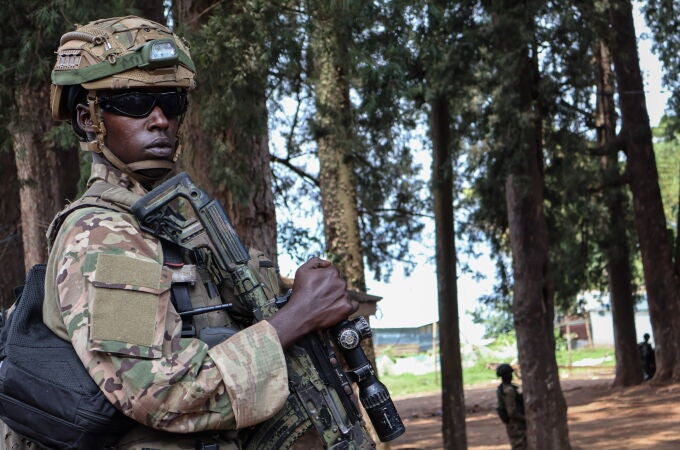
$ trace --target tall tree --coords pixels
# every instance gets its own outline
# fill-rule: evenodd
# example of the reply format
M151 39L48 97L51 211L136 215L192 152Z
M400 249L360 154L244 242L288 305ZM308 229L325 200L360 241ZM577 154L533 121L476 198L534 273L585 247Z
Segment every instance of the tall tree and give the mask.
M0 149L0 176L3 182L0 188L0 254L3 260L14 262L6 265L0 273L0 307L8 307L14 302L13 288L21 284L25 275L23 260L23 247L21 243L20 218L20 209L16 207L19 202L19 187L17 178L14 153L8 150ZM0 135L4 135L4 131L0 131Z
M608 149L601 158L601 162L604 184L613 186L603 195L609 217L607 230L601 245L606 256L615 344L616 364L615 385L626 386L638 384L642 381L636 338L635 323L635 301L633 296L630 253L627 236L627 198L620 183L615 182L620 179L616 130L616 113L614 99L614 76L612 72L609 48L604 40L599 40L596 49L596 56L598 77L596 125L599 148Z
M465 419L465 407L463 386L457 290L457 262L455 245L453 195L453 155L449 130L450 118L447 98L439 97L431 100L431 115L430 122L433 153L432 174L433 208L435 219L435 240L438 294L440 346L440 359L442 378L442 430L445 449L467 449Z
M411 89L407 80L410 70L409 25L405 26L401 2L382 1L360 4L364 11L356 13L349 24L353 46L346 50L351 70L348 74L352 104L352 152L350 156L356 183L357 210L364 265L379 280L388 280L396 266L402 266L407 274L415 265L409 246L423 228L420 218L428 214L425 196L425 183L420 176L420 169L411 150L411 131L415 128L414 108L404 109L406 90ZM269 108L275 112L275 129L282 132L286 146L275 146L274 169L276 175L277 199L283 211L294 210L291 216L311 216L317 213L316 204L321 203L315 159L308 157L317 153L317 134L313 50L310 39L308 15L313 12L308 8L297 17L301 25L292 40L301 45L291 48L284 59L287 66L277 70L283 76ZM281 244L298 259L312 251L324 251L323 226L305 230L300 228L301 222L284 217L280 224ZM308 209L304 203L290 201L301 195L313 201ZM355 11L357 7L345 2L346 10ZM292 99L295 108L290 108Z
M679 21L677 12L680 8L680 2L676 0L650 0L642 4L642 9L645 15L647 24L652 31L653 41L653 49L662 62L664 70L663 79L665 88L672 92L667 107L668 114L663 119L663 130L667 139L677 142L677 134L680 130L680 57L680 40L677 33ZM674 264L677 278L680 278L680 208L678 208L675 217L675 233ZM677 191L675 202L680 204L680 186ZM667 201L664 197L664 205L667 209L671 201ZM680 171L670 176L672 177L680 177Z
M348 49L352 41L350 23L352 2L338 3L321 0L309 2L311 41L314 69L312 77L315 91L316 116L314 126L319 162L319 180L327 251L338 266L352 289L365 290L365 279L358 220L356 183L354 171L355 146L349 78L351 70Z
M319 163L319 182L326 248L331 260L335 263L346 280L349 289L365 292L366 288L363 257L359 228L357 192L354 163L356 142L350 93L351 59L348 51L353 45L351 20L360 10L362 2L358 1L339 3L327 0L309 0L307 5L310 16L310 43L313 62L313 69L310 76L314 88L316 111L314 127ZM375 368L375 355L372 338L368 337L362 341L361 345ZM368 427L378 448L390 448L387 444L380 442L373 428Z
M610 0L607 12L612 32L611 51L615 69L621 113L621 128L619 134L623 148L627 156L627 172L629 177L635 215L635 224L641 251L645 284L656 348L657 371L654 379L662 382L671 378L680 379L680 343L677 336L680 325L680 290L674 273L671 241L666 225L659 186L650 125L645 100L644 87L640 67L631 2L627 0Z
M467 445L457 289L457 265L454 211L454 167L463 136L470 124L463 118L467 113L467 105L471 103L475 65L462 61L473 61L478 57L477 46L470 45L477 37L477 25L474 20L477 1L451 2L437 1L424 3L428 20L419 28L420 36L416 39L419 62L422 67L419 82L426 107L429 111L429 125L432 149L432 162L431 183L435 229L435 251L437 274L440 341L440 359L442 378L442 428L444 449L466 449Z
M177 0L174 5L175 17L178 27L192 44L193 50L192 56L197 64L199 89L192 93L191 108L185 120L181 165L212 195L224 205L235 228L246 245L260 249L276 264L277 260L276 223L268 143L268 122L266 102L268 91L268 75L276 58L277 46L272 44L280 5L263 2L240 1L215 4L208 1L191 1Z
M78 149L73 140L56 139L51 130L52 122L49 111L50 71L54 63L54 50L58 45L61 34L73 28L74 24L105 16L122 15L131 5L122 1L108 4L93 4L86 8L71 2L55 1L50 2L14 1L2 8L0 18L6 25L1 42L4 61L12 63L5 63L0 73L3 88L0 93L4 107L2 112L12 141L20 190L21 230L25 257L24 264L26 268L47 258L47 249L44 235L51 218L70 199L76 195L79 176Z
M20 204L22 223L22 238L24 250L24 263L26 270L33 265L47 260L47 249L45 234L51 218L60 210L67 201L74 198L77 193L77 184L79 176L78 148L74 146L69 148L59 148L55 142L43 141L51 125L49 106L49 85L42 83L37 89L33 86L21 86L16 90L14 102L17 113L10 125L20 190Z
M555 354L555 343L553 331L554 309L553 293L548 256L548 236L543 204L542 110L539 101L539 87L540 79L534 22L540 6L539 2L521 3L502 1L492 1L484 3L493 19L493 34L500 89L495 99L498 118L496 130L499 145L512 152L507 165L505 188L510 245L512 253L514 282L512 309L515 321L528 427L528 444L530 449L570 449L565 401L561 391Z
M674 233L674 264L676 275L680 278L680 230L680 133L674 130L673 125L665 115L659 126L654 131L654 148L660 179L659 179L665 213L667 222Z

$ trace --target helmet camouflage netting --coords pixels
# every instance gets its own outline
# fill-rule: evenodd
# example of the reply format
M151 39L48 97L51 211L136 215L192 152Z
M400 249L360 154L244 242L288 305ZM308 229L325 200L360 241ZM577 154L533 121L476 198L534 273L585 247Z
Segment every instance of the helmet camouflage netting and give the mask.
M137 87L174 87L192 89L195 85L195 67L191 59L187 44L166 27L150 20L133 16L96 20L63 35L57 53L57 59L52 74L51 109L54 120L70 120L70 114L67 105L66 87L80 85L87 90L112 89L127 89Z

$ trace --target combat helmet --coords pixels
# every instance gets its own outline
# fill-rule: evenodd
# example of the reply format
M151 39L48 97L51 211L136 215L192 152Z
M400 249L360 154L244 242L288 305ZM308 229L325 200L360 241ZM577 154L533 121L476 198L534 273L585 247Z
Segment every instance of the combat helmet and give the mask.
M497 366L496 371L496 376L499 377L503 377L509 375L513 373L513 369L511 365L506 363L502 363Z
M72 120L72 105L73 95L80 85L87 93L87 100L91 116L97 130L95 140L81 142L81 147L85 150L103 154L106 159L119 169L139 179L144 177L133 171L150 168L173 168L174 162L159 160L140 161L132 164L124 164L103 144L106 132L97 98L97 91L138 88L165 87L190 90L195 87L195 68L186 43L165 26L150 20L134 16L126 16L99 20L91 22L63 35L57 53L57 59L51 77L52 81L50 103L53 120ZM177 161L180 151L180 135L172 160Z

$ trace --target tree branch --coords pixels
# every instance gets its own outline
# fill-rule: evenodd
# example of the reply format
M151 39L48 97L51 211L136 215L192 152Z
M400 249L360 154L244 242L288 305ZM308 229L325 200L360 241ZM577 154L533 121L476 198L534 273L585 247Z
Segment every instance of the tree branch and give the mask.
M363 215L365 214L386 213L395 213L402 216L415 217L421 217L425 218L434 219L433 215L418 213L409 210L398 208L375 208L370 211L363 209L359 210L359 213Z
M295 173L305 180L317 187L321 186L318 179L300 168L294 165L289 158L281 158L274 155L270 155L270 160L273 162L278 163L282 165Z

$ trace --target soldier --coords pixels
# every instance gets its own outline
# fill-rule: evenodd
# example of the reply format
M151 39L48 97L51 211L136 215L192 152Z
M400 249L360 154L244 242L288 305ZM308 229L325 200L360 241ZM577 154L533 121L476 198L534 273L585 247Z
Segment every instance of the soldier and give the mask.
M193 259L169 266L165 246L154 236L141 230L136 220L125 206L173 172L179 152L181 124L188 105L187 94L195 85L195 69L186 44L166 27L146 19L132 16L94 21L62 36L52 77L51 109L54 120L69 120L84 149L92 153L89 200L79 208L71 207L52 228L56 229L47 267L43 321L55 333L72 344L83 364L114 407L135 421L135 427L118 441L117 449L240 448L232 430L253 425L272 417L285 403L288 395L288 378L283 349L306 333L331 326L354 312L359 304L347 298L345 282L329 261L312 258L297 270L289 303L270 319L237 331L228 339L211 346L196 338L183 338L183 322L171 301L174 279L191 277L189 298L193 307L218 304L231 293L223 289L222 300L209 290L206 272ZM227 313L220 311L196 316L196 328L228 325ZM274 268L262 277L268 295L277 295ZM21 448L10 431L4 434L6 448Z
M643 338L643 342L638 344L638 348L640 356L643 373L643 378L645 381L650 379L654 376L656 368L655 363L655 354L654 350L652 346L649 342L650 336L648 333L644 333Z
M512 377L513 369L509 364L503 363L498 366L496 371L497 377L501 378L502 382L497 389L497 396L498 404L497 411L501 420L505 423L508 436L513 450L522 450L527 448L526 435L526 423L525 419L523 399L518 387L512 383Z

